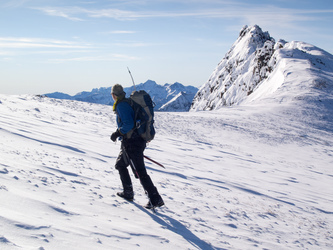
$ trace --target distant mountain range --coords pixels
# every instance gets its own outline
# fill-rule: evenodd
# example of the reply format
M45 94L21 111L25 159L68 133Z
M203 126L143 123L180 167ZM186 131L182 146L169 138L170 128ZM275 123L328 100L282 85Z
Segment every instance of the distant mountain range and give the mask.
M198 88L191 86L185 86L177 82L173 84L166 84L162 86L151 80L149 80L143 83L136 85L136 90L144 90L151 95L152 99L156 105L154 110L163 111L188 111L191 105L193 98L198 90ZM72 96L64 93L57 92L45 94L48 98L64 99L95 103L109 105L113 105L114 102L111 96L111 87L103 87L99 88L96 88L89 92L85 91ZM134 86L123 88L128 97L134 90Z

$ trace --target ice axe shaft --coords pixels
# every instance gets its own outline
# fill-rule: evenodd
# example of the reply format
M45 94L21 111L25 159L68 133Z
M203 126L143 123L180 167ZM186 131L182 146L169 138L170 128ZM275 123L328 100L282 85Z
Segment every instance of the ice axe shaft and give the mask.
M161 164L155 161L149 157L148 157L144 155L144 159L145 158L150 161L156 164L165 169L165 167Z
M135 92L136 90L136 86L134 82L133 76L132 76L131 72L127 66L127 68L129 73L131 77L134 88Z

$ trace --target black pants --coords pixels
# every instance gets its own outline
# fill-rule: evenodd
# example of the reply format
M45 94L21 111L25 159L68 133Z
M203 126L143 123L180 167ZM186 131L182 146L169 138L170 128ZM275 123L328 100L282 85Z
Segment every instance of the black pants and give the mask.
M147 173L144 161L143 153L146 146L146 142L140 137L136 137L138 138L128 139L122 141L121 150L117 159L115 167L119 171L120 177L124 190L132 190L132 182L129 173L128 168L131 160L133 171L137 178L139 178L142 185L151 200L158 194L157 190L152 181L150 177Z

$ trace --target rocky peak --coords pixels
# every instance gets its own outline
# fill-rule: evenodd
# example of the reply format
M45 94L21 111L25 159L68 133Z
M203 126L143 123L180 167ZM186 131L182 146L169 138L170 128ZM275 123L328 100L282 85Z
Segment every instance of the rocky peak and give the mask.
M259 26L255 25L251 27L244 26L240 32L238 38L231 48L215 69L209 79L199 90L193 101L191 109L194 110L212 110L224 105L232 105L238 103L253 92L254 88L262 82L272 70L269 62L274 52L275 40L270 36L268 32L263 32Z

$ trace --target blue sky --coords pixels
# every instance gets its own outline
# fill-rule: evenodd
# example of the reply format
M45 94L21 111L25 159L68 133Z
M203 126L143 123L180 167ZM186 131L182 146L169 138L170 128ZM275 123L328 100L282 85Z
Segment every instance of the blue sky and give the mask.
M218 0L67 0L0 0L0 94L42 94L57 91L71 94L99 87L108 87L116 83L131 86L131 79L127 71L129 67L137 84L149 79L154 80L159 84L179 82L185 85L191 85L199 87L204 84L218 63L222 59L238 36L239 32L244 25L258 25L276 39L304 41L317 46L333 54L333 0L310 0L240 1Z

